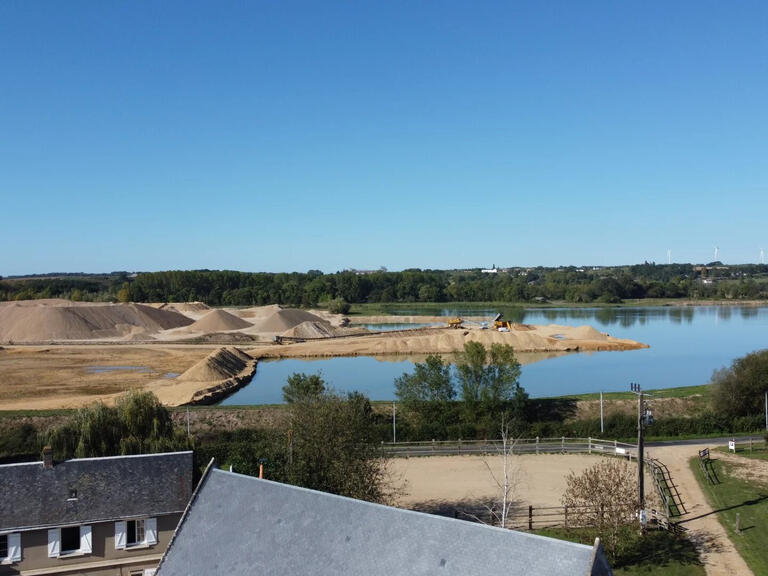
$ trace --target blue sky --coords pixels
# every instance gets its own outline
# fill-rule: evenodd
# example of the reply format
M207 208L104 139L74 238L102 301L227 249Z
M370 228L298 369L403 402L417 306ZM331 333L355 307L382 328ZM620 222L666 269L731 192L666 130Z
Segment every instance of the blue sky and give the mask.
M768 248L768 6L765 2L392 2L195 2L41 2L4 0L0 5L0 275L61 271L155 270L201 268L264 271L359 268L446 268L499 265L604 265L656 261L698 262L712 261L715 245L725 263L758 262L760 247Z

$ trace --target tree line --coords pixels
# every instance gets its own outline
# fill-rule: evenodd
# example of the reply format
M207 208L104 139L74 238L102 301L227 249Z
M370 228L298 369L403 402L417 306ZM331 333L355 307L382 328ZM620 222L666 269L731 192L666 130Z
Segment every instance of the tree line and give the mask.
M304 273L250 273L224 270L163 271L132 275L122 272L99 276L74 276L0 279L0 300L18 300L38 298L69 298L74 300L138 302L176 302L201 301L214 306L243 306L277 304L302 307L315 306L337 300L349 303L498 302L536 302L552 300L579 303L617 303L627 299L670 298L768 299L768 265L714 266L700 267L689 264L658 265L652 262L631 266L590 268L562 267L513 268L493 274L483 273L479 270L431 270L411 269L397 272L379 271L364 273L345 271L327 274L314 270Z

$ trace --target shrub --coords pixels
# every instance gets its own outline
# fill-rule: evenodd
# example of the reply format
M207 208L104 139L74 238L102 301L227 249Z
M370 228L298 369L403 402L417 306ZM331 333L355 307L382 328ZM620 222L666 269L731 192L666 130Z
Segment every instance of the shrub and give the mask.
M350 309L350 304L341 298L337 298L329 301L328 304L328 310L332 313L337 314L341 314L345 315L349 313Z

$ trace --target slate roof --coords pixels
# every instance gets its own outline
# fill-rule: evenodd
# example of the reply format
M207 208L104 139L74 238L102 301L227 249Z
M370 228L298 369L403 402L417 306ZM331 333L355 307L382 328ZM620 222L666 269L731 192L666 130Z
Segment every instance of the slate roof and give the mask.
M600 545L593 547L457 520L384 506L212 469L205 477L184 516L159 567L158 576L177 576L223 574L238 576L257 574L296 576L336 576L343 575L390 576L418 575L465 576L497 574L508 576L538 575L557 576L611 575L611 571Z
M42 462L0 465L0 530L20 530L62 525L87 523L124 518L160 515L184 511L189 501L193 487L193 453L189 451L163 454L76 459L56 463L53 468L45 469ZM70 493L73 489L77 491L77 499L70 499Z

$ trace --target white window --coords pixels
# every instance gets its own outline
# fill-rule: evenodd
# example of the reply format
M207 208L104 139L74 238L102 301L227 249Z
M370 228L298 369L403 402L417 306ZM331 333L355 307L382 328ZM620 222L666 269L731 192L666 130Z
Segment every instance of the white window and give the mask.
M90 554L92 551L92 533L91 526L73 526L69 527L57 528L48 530L48 557L59 557L68 555L85 554Z
M21 537L20 533L10 533L8 534L0 534L0 564L8 564L21 561Z
M141 547L153 545L157 543L157 525L156 518L147 518L143 519L136 519L125 521L119 521L115 523L115 549L126 549L134 547Z

